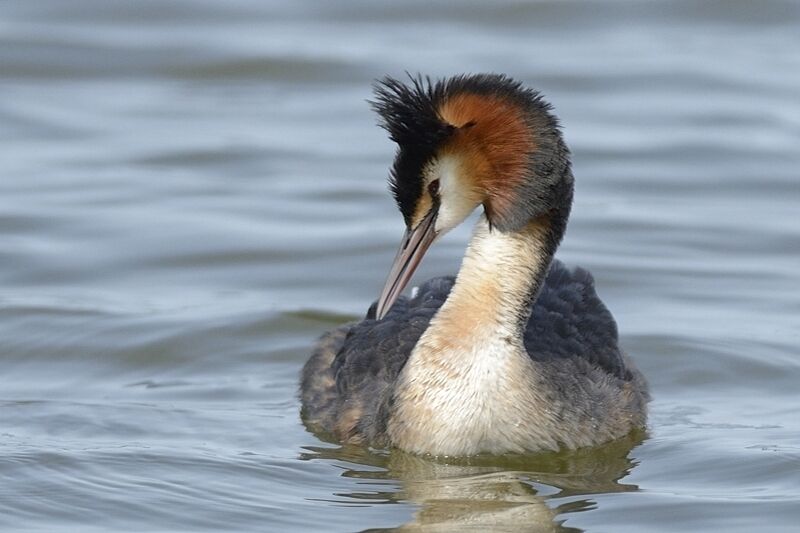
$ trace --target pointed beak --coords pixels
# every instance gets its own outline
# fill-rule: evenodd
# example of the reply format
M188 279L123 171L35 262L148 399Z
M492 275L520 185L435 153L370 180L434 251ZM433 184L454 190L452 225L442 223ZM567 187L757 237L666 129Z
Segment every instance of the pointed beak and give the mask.
M382 319L400 295L420 263L425 253L437 236L435 228L435 223L439 205L434 205L430 211L415 228L406 231L377 304L376 311L376 319Z

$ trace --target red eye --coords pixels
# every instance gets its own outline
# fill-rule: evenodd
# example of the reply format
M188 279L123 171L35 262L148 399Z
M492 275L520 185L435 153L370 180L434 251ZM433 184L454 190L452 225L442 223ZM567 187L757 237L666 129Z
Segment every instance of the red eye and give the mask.
M433 181L428 184L428 191L430 195L434 197L438 196L439 188L439 181L438 179Z

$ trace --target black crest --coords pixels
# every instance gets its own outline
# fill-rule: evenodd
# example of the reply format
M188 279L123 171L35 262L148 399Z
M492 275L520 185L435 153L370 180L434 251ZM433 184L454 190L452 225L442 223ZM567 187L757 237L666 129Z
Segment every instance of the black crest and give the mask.
M455 128L451 125L444 123L437 113L445 95L443 82L432 84L430 78L410 77L410 84L405 84L394 78L385 77L374 85L375 99L370 103L381 119L380 125L387 130L391 139L399 145L390 175L390 188L407 224L411 221L416 203L422 192L422 168L434 155L438 147Z

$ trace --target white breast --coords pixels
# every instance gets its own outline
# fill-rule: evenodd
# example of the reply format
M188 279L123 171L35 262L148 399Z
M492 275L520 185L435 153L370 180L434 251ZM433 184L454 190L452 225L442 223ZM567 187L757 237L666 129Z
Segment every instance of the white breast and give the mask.
M492 338L492 342L474 344L471 353L451 353L432 364L427 357L412 357L401 375L395 397L395 409L389 423L389 436L394 444L409 451L437 455L473 455L479 453L523 452L527 450L546 448L557 449L557 443L544 442L544 446L533 441L542 438L535 426L545 426L535 407L542 404L530 384L537 382L529 356L517 353L518 348L505 342L499 343ZM426 350L426 344L419 344L417 350Z

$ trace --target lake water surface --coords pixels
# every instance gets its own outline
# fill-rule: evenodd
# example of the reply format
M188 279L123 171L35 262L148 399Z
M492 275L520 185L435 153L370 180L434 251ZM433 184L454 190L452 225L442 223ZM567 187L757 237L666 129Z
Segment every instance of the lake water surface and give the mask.
M343 2L8 0L0 3L0 486L0 529L55 531L135 530L408 531L797 532L800 519L800 4L788 1L575 1L434 3L349 0ZM649 378L653 397L648 433L589 451L451 462L325 443L306 431L298 418L297 375L316 337L339 323L361 317L383 283L403 227L384 182L394 149L365 103L373 78L407 71L439 76L478 71L502 71L542 90L560 115L573 154L577 189L573 216L559 258L594 272L599 292L619 322L622 344ZM432 250L416 279L455 272L470 230L462 227Z

